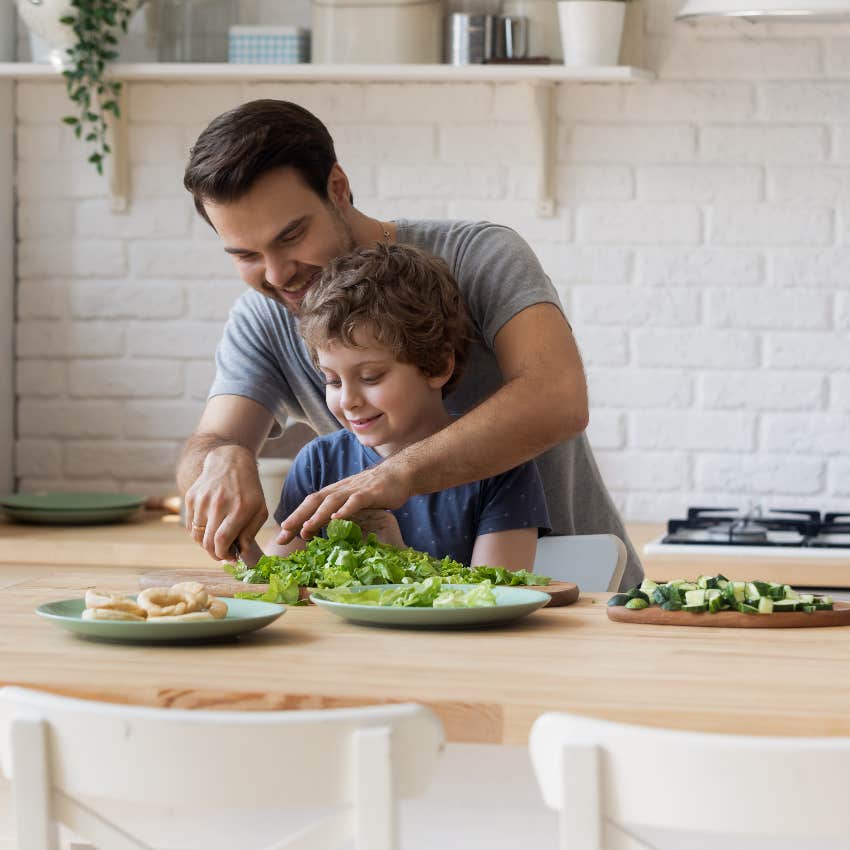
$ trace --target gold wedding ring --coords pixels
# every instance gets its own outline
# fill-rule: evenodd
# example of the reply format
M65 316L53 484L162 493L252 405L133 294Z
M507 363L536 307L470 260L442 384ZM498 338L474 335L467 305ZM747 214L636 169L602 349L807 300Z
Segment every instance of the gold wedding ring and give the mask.
M206 524L200 524L192 522L192 529L195 530L203 530L206 528Z

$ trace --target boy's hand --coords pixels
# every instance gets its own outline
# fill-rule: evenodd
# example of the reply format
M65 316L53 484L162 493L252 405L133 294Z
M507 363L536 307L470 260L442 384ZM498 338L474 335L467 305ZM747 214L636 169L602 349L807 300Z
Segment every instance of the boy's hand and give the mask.
M300 535L305 541L316 535L332 518L354 519L358 513L369 509L384 510L400 507L414 493L401 466L390 459L328 486L305 498L301 505L284 520L275 542L284 545Z
M400 548L406 548L397 520L393 513L388 510L368 509L359 512L353 516L347 517L359 525L364 535L371 532L375 534L380 542Z

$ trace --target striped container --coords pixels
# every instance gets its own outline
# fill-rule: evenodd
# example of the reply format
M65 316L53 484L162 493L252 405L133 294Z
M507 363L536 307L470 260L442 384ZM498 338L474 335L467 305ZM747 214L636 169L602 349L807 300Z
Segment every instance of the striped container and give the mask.
M310 61L310 31L302 28L290 26L239 26L229 27L229 51L228 62L233 63L287 64L306 63Z

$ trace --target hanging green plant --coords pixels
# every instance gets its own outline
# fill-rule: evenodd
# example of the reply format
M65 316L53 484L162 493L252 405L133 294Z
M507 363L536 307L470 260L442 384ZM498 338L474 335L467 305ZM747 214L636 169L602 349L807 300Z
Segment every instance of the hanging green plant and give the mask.
M118 57L117 46L119 33L126 33L129 21L138 4L138 0L69 0L73 12L60 18L60 22L73 29L76 42L66 50L68 57L67 66L63 73L69 97L76 106L78 114L66 116L61 120L73 128L76 137L92 145L94 149L88 159L102 175L104 160L111 151L107 138L107 119L109 112L117 118L121 115L118 101L123 83L104 79L106 66Z

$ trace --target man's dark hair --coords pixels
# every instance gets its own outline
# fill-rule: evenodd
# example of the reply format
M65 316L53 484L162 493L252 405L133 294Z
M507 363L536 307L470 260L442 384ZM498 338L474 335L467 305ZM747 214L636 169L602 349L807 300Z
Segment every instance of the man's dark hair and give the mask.
M262 98L242 104L216 117L202 132L191 150L184 176L184 186L193 196L196 209L210 223L203 206L204 201L226 204L243 197L262 175L274 169L286 167L295 168L308 187L324 200L328 200L327 182L332 168L337 161L332 137L323 123L306 109L292 102Z

